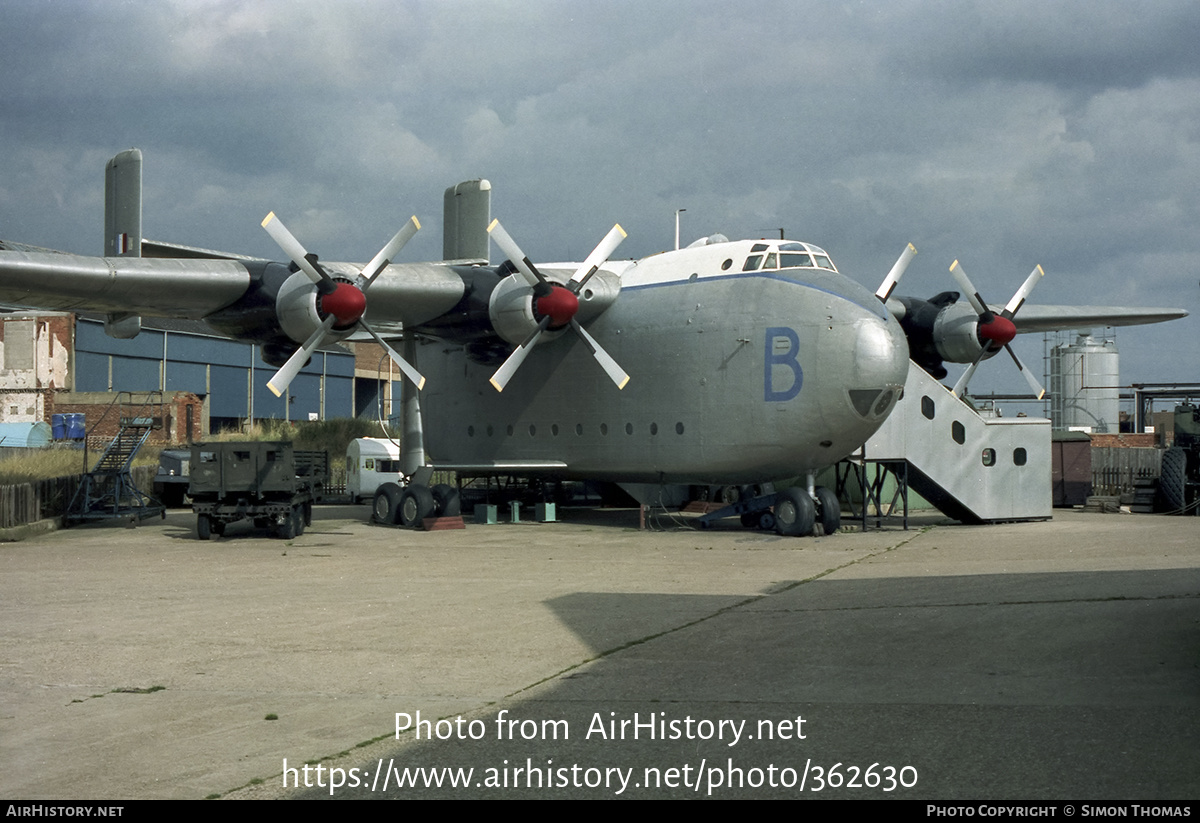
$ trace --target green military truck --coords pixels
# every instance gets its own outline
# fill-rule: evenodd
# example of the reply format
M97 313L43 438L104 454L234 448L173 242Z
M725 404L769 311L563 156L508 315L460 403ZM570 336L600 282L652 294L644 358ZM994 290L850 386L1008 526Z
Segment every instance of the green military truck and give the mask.
M289 441L241 441L193 444L191 453L189 493L197 519L197 536L203 541L224 533L227 524L245 519L252 519L256 527L270 529L275 536L285 539L297 537L311 521L313 503L322 501L329 478L328 452L295 450Z

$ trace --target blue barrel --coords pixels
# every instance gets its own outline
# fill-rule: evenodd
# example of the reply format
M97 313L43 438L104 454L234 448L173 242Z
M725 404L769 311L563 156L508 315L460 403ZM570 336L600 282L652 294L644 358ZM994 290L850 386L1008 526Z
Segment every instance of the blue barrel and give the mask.
M51 426L52 432L52 438L55 440L61 440L66 438L66 431L65 414L59 414L52 414Z
M86 435L86 422L84 413L70 413L65 415L66 431L66 435L68 439L77 440L83 440Z

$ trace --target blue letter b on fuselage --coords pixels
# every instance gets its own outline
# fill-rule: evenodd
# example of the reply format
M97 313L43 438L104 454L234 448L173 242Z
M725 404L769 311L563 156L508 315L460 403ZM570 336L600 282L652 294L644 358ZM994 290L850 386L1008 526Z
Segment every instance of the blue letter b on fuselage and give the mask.
M775 401L787 401L797 396L801 389L803 377L801 366L798 361L799 343L798 335L793 329L786 327L768 327L766 333L764 359L764 400L768 402Z

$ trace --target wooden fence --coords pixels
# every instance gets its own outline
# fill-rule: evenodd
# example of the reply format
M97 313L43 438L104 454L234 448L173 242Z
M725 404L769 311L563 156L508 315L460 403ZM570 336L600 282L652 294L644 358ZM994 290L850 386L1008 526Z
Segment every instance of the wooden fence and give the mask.
M1160 476L1162 450L1155 448L1124 448L1092 447L1091 452L1093 487L1093 495L1118 495L1132 492L1134 488L1134 481L1143 478L1156 478Z
M44 519L64 516L81 482L80 475L32 481L28 483L0 486L0 528L11 528ZM134 467L131 473L135 483L143 492L150 493L156 466L151 466Z

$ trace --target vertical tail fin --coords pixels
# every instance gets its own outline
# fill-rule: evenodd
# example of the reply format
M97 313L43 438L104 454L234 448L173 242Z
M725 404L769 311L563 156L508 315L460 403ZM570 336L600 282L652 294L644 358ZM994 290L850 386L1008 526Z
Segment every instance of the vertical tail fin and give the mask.
M489 180L479 179L460 183L446 189L444 197L443 260L460 260L471 259L488 261L490 253L489 236L487 230L490 221L490 202L491 186Z

